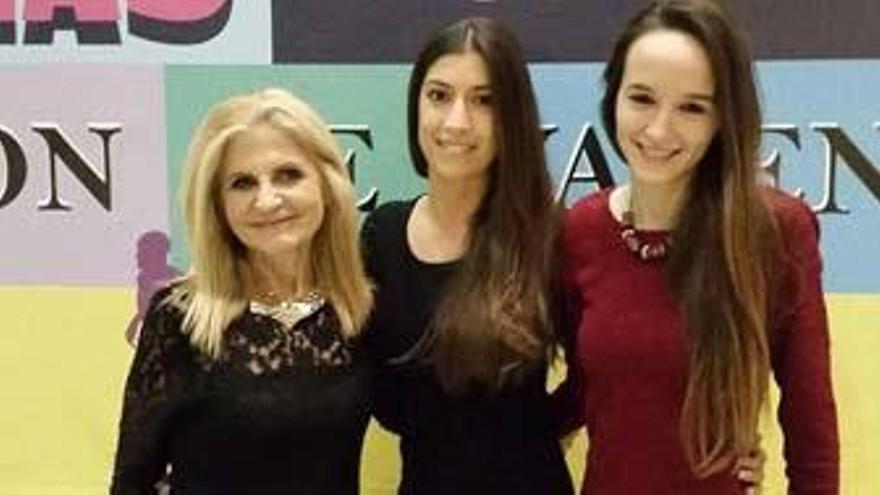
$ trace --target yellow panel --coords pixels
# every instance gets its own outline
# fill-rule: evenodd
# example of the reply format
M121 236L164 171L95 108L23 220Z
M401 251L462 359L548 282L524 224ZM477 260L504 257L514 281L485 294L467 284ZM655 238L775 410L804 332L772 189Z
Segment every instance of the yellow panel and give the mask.
M105 493L113 456L121 393L131 353L122 335L135 309L135 291L123 289L28 288L0 287L0 310L4 340L0 350L0 466L0 494L24 494L71 495ZM835 386L840 416L842 451L842 493L880 493L880 477L872 468L880 454L880 396L870 392L880 380L880 295L837 295L827 297L831 315ZM398 476L399 464L396 439L373 424L368 431L362 470L363 494L392 494ZM762 429L769 456L765 494L784 493L779 432L771 418ZM579 481L586 447L581 437L569 451L569 464Z
M838 412L841 447L841 494L880 493L880 474L875 467L880 454L880 397L872 391L880 380L880 295L857 295L831 294L826 297L830 318L834 386ZM773 416L766 418L762 429L765 447L770 455L767 466L766 494L785 493L784 465L781 456L782 444L781 433ZM773 390L773 401L778 400L778 392Z
M105 493L114 448L116 423L121 402L121 392L131 353L123 337L123 331L134 311L135 302L133 290L115 289L26 288L2 287L0 291L0 312L3 316L3 344L0 348L0 469L0 492L7 494L88 494Z

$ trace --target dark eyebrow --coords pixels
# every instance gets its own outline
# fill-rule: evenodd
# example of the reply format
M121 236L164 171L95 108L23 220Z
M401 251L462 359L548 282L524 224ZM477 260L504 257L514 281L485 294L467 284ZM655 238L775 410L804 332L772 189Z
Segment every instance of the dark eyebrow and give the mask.
M444 88L451 88L452 86L446 83L441 80L435 79L429 79L424 82L425 86L429 85L440 86Z
M426 86L430 85L434 86L438 86L447 89L453 89L453 86L441 80L437 79L426 79L423 85ZM485 85L479 85L469 89L471 90L478 91L492 91L491 85L487 84Z
M285 160L280 162L279 162L272 167L272 172L288 169L295 169L300 170L308 165L303 162L291 160Z
M652 88L651 87L644 84L638 83L631 83L628 85L623 89L628 90L636 90L649 92L653 92Z
M691 100L696 100L714 104L715 100L713 95L709 94L701 93L690 93L685 95L685 98ZM641 83L631 83L624 89L629 90L635 90L648 92L653 93L653 89L649 86Z
M249 176L254 175L248 172L246 172L238 171L234 171L227 174L228 178L236 178L244 176Z

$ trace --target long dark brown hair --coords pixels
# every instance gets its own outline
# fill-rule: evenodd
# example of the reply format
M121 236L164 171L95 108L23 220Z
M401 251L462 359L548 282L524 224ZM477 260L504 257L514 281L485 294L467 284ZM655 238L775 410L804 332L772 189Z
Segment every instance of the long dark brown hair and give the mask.
M732 457L746 454L754 447L760 411L767 395L770 363L768 344L768 296L772 280L771 267L778 243L772 214L762 198L757 179L761 115L748 47L743 32L722 0L653 0L631 20L617 41L604 74L606 89L601 105L602 121L617 152L625 159L616 138L615 104L622 80L628 51L635 39L654 30L674 30L693 37L705 50L715 79L715 104L720 128L698 166L672 236L673 247L667 267L669 283L685 318L689 339L689 375L681 419L683 445L694 472L702 477L727 468Z
M410 153L416 172L427 177L428 165L418 141L420 91L427 72L435 61L445 55L471 51L480 55L488 68L495 135L498 149L497 157L490 167L486 192L471 221L469 246L447 286L434 314L429 333L429 357L441 382L448 391L461 393L475 389L496 390L520 370L547 359L553 334L548 309L548 290L558 227L558 214L553 198L545 160L536 101L520 45L510 29L498 20L483 18L466 18L443 28L431 37L418 56L411 75L408 97L408 132Z

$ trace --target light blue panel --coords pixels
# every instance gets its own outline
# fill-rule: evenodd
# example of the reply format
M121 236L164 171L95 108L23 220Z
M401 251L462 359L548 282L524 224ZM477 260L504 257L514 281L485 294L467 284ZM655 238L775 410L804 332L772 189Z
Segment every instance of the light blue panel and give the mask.
M548 165L555 182L558 184L577 146L579 136L585 124L589 124L595 129L605 155L612 165L612 173L616 181L625 179L625 170L605 138L600 121L599 106L603 85L600 78L605 64L589 63L574 63L570 64L533 64L530 70L538 100L543 125L553 125L559 129L547 138L546 143ZM573 185L565 197L566 204L570 204L583 195L596 189L596 185L584 186ZM589 172L588 163L582 157L578 170L584 172Z
M765 155L777 149L781 154L780 188L790 192L802 190L808 203L814 206L819 204L825 191L826 140L810 126L815 123L836 123L871 162L876 172L880 174L880 131L874 125L880 118L880 60L854 60L848 61L765 62L757 64L766 124L789 124L796 127L800 137L801 149L778 135L765 134ZM827 292L880 292L880 265L877 261L876 247L880 241L880 199L873 196L842 160L838 160L835 195L839 205L850 209L848 214L821 214L822 248L825 261L824 281ZM602 129L598 108L603 89L601 74L604 64L536 64L530 68L538 97L543 123L558 125L559 131L547 139L548 163L557 182L569 160L582 127L587 123L594 125L604 155L611 165L612 174L616 182L626 181L625 169L609 144ZM568 204L596 187L572 187L565 199ZM582 161L578 170L588 171L586 162Z
M795 124L800 136L801 150L783 137L767 135L764 148L779 150L782 160L780 186L787 191L803 190L808 204L817 205L825 194L826 142L823 136L810 127L815 123L836 123L870 161L876 174L880 174L880 131L874 127L880 119L880 60L763 62L758 64L759 79L764 100L765 124ZM875 197L843 161L839 159L835 194L838 205L849 209L849 214L820 214L824 268L825 289L830 292L880 292L880 266L876 249L880 241L880 198Z
M405 98L409 69L407 65L295 65L271 67L267 66L169 67L166 88L169 122L170 186L176 190L177 174L189 134L208 105L231 93L250 90L259 86L276 85L291 88L313 103L332 124L362 124L371 126L375 149L370 150L353 138L341 138L342 145L358 152L357 186L362 195L372 187L379 187L382 201L408 196L421 190L422 184L411 170L406 146ZM880 97L874 97L871 90L880 86L880 61L830 62L775 62L758 64L765 109L765 124L793 124L800 134L801 150L779 136L766 134L765 151L778 149L782 155L781 187L787 191L804 190L806 200L815 206L820 200L824 190L825 140L809 126L815 122L836 122L874 165L880 161L880 133L873 124L880 120ZM530 67L544 125L557 125L558 131L547 139L548 164L557 183L569 161L584 124L592 124L616 182L626 181L626 171L609 145L600 124L598 108L602 90L601 76L602 64L536 64ZM825 289L830 292L880 292L880 267L873 253L880 234L880 203L843 163L839 162L836 195L839 204L851 210L849 214L820 214L823 232L822 247L825 259ZM565 202L569 203L592 190L594 186L571 187ZM183 263L182 242L175 242L175 260ZM182 240L179 222L173 221L174 238ZM586 171L586 162L580 162L579 170Z

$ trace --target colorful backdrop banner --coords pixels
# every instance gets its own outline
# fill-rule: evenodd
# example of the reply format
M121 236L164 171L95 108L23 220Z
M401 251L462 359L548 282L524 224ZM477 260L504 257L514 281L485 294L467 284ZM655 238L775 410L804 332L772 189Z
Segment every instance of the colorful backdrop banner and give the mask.
M331 125L345 152L363 212L383 202L419 194L425 186L410 166L406 140L406 93L411 61L430 30L464 14L507 18L523 39L539 103L549 165L559 200L568 204L596 188L626 181L626 170L609 144L598 117L602 69L614 35L641 0L397 0L393 1L219 0L0 0L0 305L4 341L0 357L0 494L105 494L113 458L121 395L132 351L125 338L136 329L149 295L165 280L187 269L188 260L177 197L188 140L209 106L230 95L269 86L288 88L313 104ZM768 175L781 189L800 196L819 214L842 445L842 493L880 493L880 477L874 469L880 450L880 397L865 391L880 378L880 269L875 248L880 240L880 75L879 1L735 0L732 5L751 30L764 112L763 159ZM395 439L373 425L363 455L362 493L393 494L399 470ZM785 493L780 436L769 414L761 431L769 457L764 493ZM568 456L575 477L582 473L585 446L581 440Z

